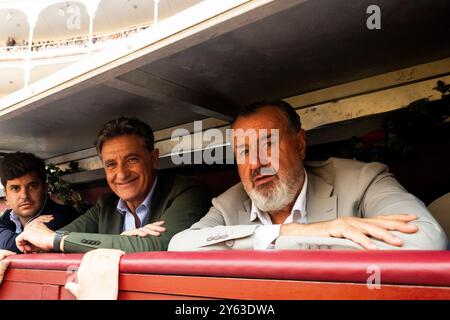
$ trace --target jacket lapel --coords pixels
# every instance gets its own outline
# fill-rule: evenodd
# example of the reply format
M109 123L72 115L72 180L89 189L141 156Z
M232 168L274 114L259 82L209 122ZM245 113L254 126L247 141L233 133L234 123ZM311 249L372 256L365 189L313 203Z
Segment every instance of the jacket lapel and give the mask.
M251 200L248 196L247 198L243 203L243 209L242 207L239 211L239 221L236 223L239 225L258 224L260 224L259 219L257 219L254 221L250 221L251 217Z
M332 194L333 190L333 186L327 183L321 178L310 173L308 173L308 181L306 201L307 222L311 223L323 221L333 220L337 218L337 196Z
M158 221L167 205L169 197L171 181L172 177L167 177L162 175L158 175L157 185L156 185L155 189L150 206L150 211L147 216L146 220L144 224L152 223Z
M121 234L123 230L124 218L117 208L115 208L114 213L112 217L113 218L109 220L109 225L108 230L109 230L113 231L110 233L115 234Z
M1 223L7 227L10 230L15 232L16 228L16 227L15 223L11 220L12 209L6 209L1 217Z

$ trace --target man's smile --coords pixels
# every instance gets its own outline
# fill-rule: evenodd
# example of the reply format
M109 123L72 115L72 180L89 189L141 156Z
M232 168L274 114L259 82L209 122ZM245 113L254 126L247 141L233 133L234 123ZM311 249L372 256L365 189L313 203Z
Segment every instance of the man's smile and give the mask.
M135 182L140 178L138 177L134 177L136 178L133 178L129 180L121 182L115 182L114 184L118 186L119 187L127 187Z

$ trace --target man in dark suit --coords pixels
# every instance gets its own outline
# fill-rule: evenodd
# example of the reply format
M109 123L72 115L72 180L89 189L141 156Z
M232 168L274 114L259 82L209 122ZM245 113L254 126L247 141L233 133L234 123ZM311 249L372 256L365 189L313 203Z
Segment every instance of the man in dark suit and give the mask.
M154 137L151 127L136 118L129 119L124 117L105 123L98 136L96 143L97 151L103 163L107 181L114 194L108 194L102 197L95 206L90 209L82 216L56 233L39 224L27 230L15 240L20 251L43 251L86 252L94 249L103 248L119 249L125 252L159 251L166 250L173 235L189 227L207 212L210 200L207 192L188 178L164 175L156 172L159 150L154 148Z
M52 230L56 230L63 227L71 222L79 216L78 212L73 207L64 205L57 204L48 197L47 190L45 165L43 161L30 153L17 152L5 155L0 165L0 172L1 182L5 189L6 200L11 209L7 209L0 218L0 249L8 250L19 253L18 249L15 242L17 236L25 229L36 223L45 223L48 228Z

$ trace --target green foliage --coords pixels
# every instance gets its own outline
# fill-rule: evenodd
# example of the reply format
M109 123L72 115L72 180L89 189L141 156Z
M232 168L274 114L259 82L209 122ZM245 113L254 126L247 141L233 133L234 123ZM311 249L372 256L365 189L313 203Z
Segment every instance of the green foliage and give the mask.
M347 146L343 148L338 156L354 158L364 161L378 161L388 163L392 160L407 156L421 150L429 139L434 139L439 136L440 131L444 132L444 136L450 127L450 86L439 80L437 85L434 89L442 93L442 99L435 101L430 101L428 97L413 102L407 107L386 114L383 119L383 129L378 131L369 133L363 137L354 137L348 142Z
M53 164L46 165L48 191L53 194L56 194L60 200L64 201L65 204L69 205L73 205L75 204L72 198L74 194L74 190L71 188L70 184L63 180L61 177L65 172L60 169L60 168Z

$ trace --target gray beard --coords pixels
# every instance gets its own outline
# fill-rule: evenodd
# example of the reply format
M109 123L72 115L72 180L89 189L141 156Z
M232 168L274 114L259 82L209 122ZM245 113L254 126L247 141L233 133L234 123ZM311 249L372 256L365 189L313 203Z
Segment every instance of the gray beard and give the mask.
M297 176L293 179L286 179L280 178L280 180L273 182L275 184L267 194L263 194L258 191L254 188L247 192L256 207L260 210L267 212L275 211L279 211L283 209L287 206L295 201L295 198L301 187L299 178Z

